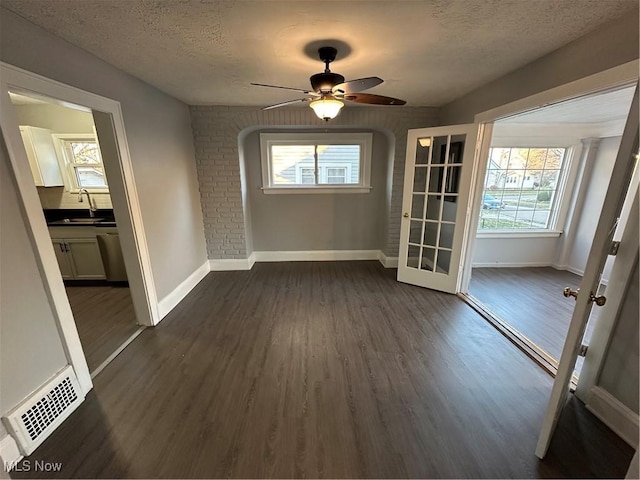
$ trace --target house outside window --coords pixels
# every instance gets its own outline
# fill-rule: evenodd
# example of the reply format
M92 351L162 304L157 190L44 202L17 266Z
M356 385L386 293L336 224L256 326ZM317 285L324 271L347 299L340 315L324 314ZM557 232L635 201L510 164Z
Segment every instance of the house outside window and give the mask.
M566 167L569 148L549 147L537 148L491 147L485 179L478 232L501 231L553 230L557 228L557 214L561 204L562 192L562 180Z
M93 135L55 135L59 152L64 162L63 176L67 189L72 192L78 192L82 187L90 191L103 192L109 191L104 171L104 167L101 156L98 143Z
M263 192L268 193L367 193L370 189L370 170L372 133L289 133L267 134L260 134L263 177Z

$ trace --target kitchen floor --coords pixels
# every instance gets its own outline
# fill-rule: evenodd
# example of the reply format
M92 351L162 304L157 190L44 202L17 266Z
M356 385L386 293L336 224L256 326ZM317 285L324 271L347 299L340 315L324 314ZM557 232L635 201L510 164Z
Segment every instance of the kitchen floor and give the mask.
M107 286L67 286L66 290L77 327L82 346L85 354L90 372L95 370L121 345L140 328L137 324L129 287Z

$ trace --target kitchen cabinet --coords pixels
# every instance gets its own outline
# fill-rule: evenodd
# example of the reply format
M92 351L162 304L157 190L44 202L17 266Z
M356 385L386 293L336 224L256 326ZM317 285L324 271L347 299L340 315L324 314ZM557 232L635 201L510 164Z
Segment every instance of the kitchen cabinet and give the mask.
M55 146L51 131L43 128L28 126L20 126L20 131L27 155L29 163L36 186L64 186L62 174L59 164Z
M105 271L96 236L96 229L92 227L50 227L49 229L54 249L63 279L68 280L102 280L106 279Z

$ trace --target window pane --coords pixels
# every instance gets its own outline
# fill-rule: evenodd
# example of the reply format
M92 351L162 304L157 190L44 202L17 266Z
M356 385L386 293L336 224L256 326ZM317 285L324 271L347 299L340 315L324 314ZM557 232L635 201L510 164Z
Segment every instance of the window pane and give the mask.
M327 174L327 183L332 184L343 184L347 183L347 167L336 167L332 168L326 168Z
M318 165L318 169L325 173L319 178L319 183L324 184L358 184L360 175L360 145L317 145Z
M315 184L315 173L314 168L308 168L304 167L306 168L301 168L301 183L304 184Z
M296 169L306 169L314 170L314 145L271 145L271 171L273 185L293 185L297 184L296 177ZM306 178L308 180L308 170Z
M103 171L101 167L85 167L79 166L74 168L78 185L80 188L86 188L107 187L107 183Z
M96 142L69 142L73 159L73 163L80 164L101 164L100 155L97 144Z
M558 206L557 189L562 172L566 149L562 148L490 148L489 160L484 184L479 229L496 230L545 229L552 227L549 223L554 211Z

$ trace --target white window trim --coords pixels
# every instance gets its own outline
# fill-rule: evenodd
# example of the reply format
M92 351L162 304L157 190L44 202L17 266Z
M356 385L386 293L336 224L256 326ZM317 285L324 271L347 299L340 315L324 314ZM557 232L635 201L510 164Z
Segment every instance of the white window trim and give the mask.
M371 171L372 133L293 133L260 133L260 141L263 185L262 189L265 194L314 194L337 193L369 193L371 189ZM358 184L336 185L306 185L284 186L273 185L271 167L269 156L272 145L312 145L319 144L347 145L360 144L360 176Z
M542 140L532 142L535 146L523 141L517 141L507 146L504 140L495 145L492 143L491 148L565 148L566 150L555 194L560 199L551 210L548 229L482 229L478 228L476 238L530 238L559 237L563 232L562 228L565 224L572 195L567 191L570 185L575 187L576 183L578 161L582 149L580 143L569 145L565 142L554 139L546 143Z
M98 143L96 135L83 133L84 134L52 134L60 168L62 173L65 189L70 193L78 193L81 188L85 188L89 193L109 193L109 189L108 185L105 187L80 187L77 182L71 161L67 149L63 143L76 140L90 140ZM101 165L104 172L104 164L102 161Z

